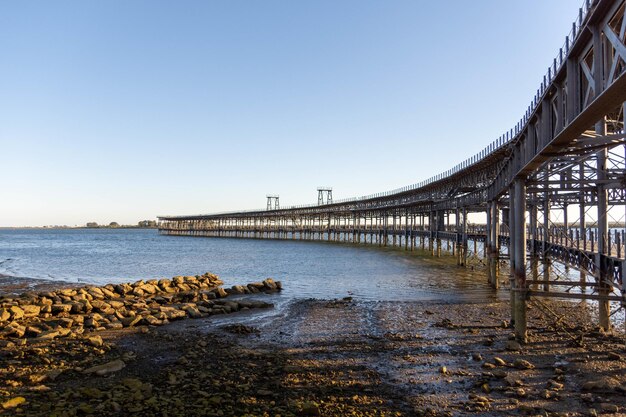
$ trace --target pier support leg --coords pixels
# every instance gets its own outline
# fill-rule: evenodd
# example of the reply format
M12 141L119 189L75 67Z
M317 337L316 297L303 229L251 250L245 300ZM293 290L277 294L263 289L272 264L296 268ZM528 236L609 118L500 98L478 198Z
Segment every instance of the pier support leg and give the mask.
M467 211L464 207L463 209L462 238L462 265L466 266L467 264L468 252L468 246L467 223Z
M512 185L509 189L509 202L508 215L509 241L509 245L508 249L509 255L509 262L510 266L509 271L510 293L511 321L511 326L515 326L515 303L516 299L515 294L515 274L514 276L515 266L514 245L516 229L515 228L514 203L514 188Z
M518 341L525 344L527 340L526 296L526 229L525 218L526 196L526 188L524 179L518 178L514 184L514 191L515 199L511 201L515 219L514 226L515 230L514 237L513 251L515 260L515 268L514 272L515 284L515 336Z
M543 290L548 292L550 289L550 284L549 284L551 268L551 260L548 255L551 236L550 229L550 211L551 211L549 194L547 192L544 194L543 225L543 245L542 249L543 265L543 281L544 279Z
M533 281L537 282L539 278L539 267L538 254L539 250L538 246L539 242L539 237L537 236L538 228L538 210L537 205L533 203L529 209L530 213L530 222L529 227L531 234L531 243L530 266ZM534 284L535 290L538 284Z
M606 296L610 295L611 287L606 283L609 278L609 273L603 260L603 256L608 253L608 207L607 203L608 197L606 187L602 182L597 188L597 207L598 229L598 250L596 262L600 275L598 291L599 295ZM599 309L598 313L599 319L599 326L607 331L611 329L610 314L610 304L608 300L598 300ZM606 179L607 150L604 149L597 154L597 175L599 182Z
M607 179L607 162L608 152L606 147L596 154L596 177L598 181L597 192L598 248L596 261L599 271L599 282L598 293L602 296L608 296L610 292L610 288L607 282L609 278L606 265L603 261L603 257L608 253L608 195L605 183ZM594 52L593 59L594 72L593 76L595 85L594 91L598 92L602 91L604 79L603 58L603 39L598 26L592 27L593 45ZM610 318L610 305L608 300L599 300L599 326L608 331L611 327ZM604 136L607 132L606 119L604 118L595 124L595 133Z
M489 252L489 268L491 281L489 282L494 289L499 289L498 265L499 259L499 249L498 245L499 231L499 211L496 200L489 203L490 205L489 213L490 211L489 244L488 250Z

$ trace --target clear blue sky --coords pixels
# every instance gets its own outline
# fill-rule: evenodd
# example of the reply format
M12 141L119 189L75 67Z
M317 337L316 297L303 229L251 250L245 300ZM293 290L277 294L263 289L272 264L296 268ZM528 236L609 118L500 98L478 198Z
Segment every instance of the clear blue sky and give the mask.
M372 193L411 184L449 168L484 147L518 122L569 30L582 0L370 1L73 1L0 1L0 129L2 196L0 203L0 226L101 223L132 223L161 214L188 214L264 207L266 193L280 194L282 205L315 203L317 185L333 185L335 199Z

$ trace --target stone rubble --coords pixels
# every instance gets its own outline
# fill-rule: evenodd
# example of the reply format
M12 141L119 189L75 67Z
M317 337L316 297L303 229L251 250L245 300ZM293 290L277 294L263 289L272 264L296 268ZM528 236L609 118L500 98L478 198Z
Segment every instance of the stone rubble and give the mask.
M176 320L187 318L198 318L256 308L266 308L272 305L263 302L246 300L229 301L223 299L231 295L276 292L282 289L281 282L268 279L243 286L239 285L224 289L221 280L214 274L207 273L199 276L178 276L168 279L140 280L134 283L110 284L103 286L89 286L37 293L26 293L18 297L0 297L0 347L13 343L15 339L25 339L32 343L38 343L60 338L108 329L118 329L143 325L158 326ZM102 346L102 339L96 335L88 339L93 346Z

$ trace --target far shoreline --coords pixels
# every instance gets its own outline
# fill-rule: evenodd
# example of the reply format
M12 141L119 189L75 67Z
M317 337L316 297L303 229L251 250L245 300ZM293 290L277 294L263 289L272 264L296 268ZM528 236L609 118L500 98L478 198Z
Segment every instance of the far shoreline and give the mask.
M58 230L91 229L95 230L100 229L109 229L113 230L124 229L158 229L158 226L146 227L135 226L129 225L116 227L102 226L95 227L79 226L0 226L0 230Z

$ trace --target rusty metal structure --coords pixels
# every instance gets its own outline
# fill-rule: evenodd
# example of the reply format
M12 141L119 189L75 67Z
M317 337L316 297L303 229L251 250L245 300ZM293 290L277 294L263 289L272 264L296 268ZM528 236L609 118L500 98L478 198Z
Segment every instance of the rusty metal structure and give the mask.
M428 250L432 255L441 256L443 251L455 256L458 265L465 265L476 255L483 257L488 281L495 288L506 284L511 290L511 320L518 340L526 341L526 302L533 297L561 297L597 300L599 325L608 330L611 325L610 316L626 304L625 274L626 270L624 235L626 224L626 135L625 127L626 91L626 0L587 0L581 8L569 34L519 123L479 153L454 167L423 182L386 192L355 198L322 201L320 192L317 204L281 208L268 205L268 209L199 215L159 217L159 232L167 235L283 239L301 239L401 247L407 250ZM469 224L468 217L473 213L484 213L487 223L479 226ZM508 275L502 266L507 259Z

